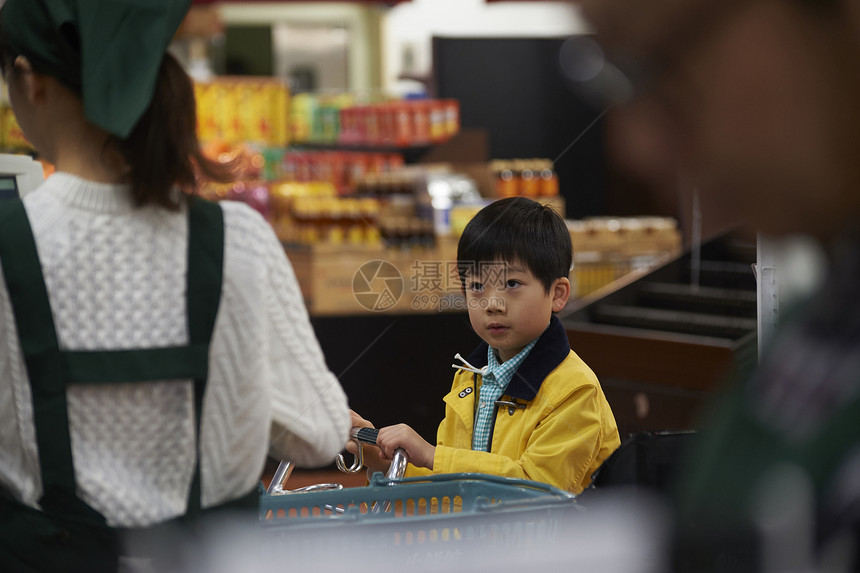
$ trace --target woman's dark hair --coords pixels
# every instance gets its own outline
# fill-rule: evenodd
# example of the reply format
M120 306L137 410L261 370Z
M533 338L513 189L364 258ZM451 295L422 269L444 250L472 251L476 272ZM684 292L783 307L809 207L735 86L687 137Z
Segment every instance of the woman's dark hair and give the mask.
M112 137L111 142L119 151L131 169L129 177L133 197L138 205L155 204L167 207L178 207L172 188L174 184L187 193L194 193L200 174L215 181L229 181L232 177L231 164L223 165L204 156L200 148L196 133L196 106L192 81L176 59L167 52L162 61L151 103L127 138Z
M568 277L572 262L572 248L569 231L563 219L550 207L523 197L513 197L496 201L479 211L467 225L458 243L457 259L461 285L466 279L466 274L472 271L477 264L501 261L522 263L541 282L548 293L555 279Z

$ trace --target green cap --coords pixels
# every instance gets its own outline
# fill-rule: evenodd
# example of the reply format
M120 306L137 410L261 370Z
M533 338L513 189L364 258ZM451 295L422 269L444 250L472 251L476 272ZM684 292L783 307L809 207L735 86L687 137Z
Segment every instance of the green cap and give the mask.
M27 57L37 71L53 76L81 93L86 119L115 135L126 139L150 103L164 53L190 6L192 0L6 0L2 10L2 34L11 49Z

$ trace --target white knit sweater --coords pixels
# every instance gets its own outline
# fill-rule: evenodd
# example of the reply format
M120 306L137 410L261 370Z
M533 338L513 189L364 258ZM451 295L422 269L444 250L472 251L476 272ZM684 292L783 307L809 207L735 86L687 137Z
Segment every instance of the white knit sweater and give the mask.
M261 476L267 453L295 461L299 465L320 465L330 462L347 441L349 418L344 392L333 374L329 372L312 329L292 268L271 228L259 214L243 204L224 202L225 242L223 291L210 350L210 364L201 431L201 473L204 507L227 501L251 490ZM127 186L95 183L58 172L24 199L35 236L61 349L127 349L186 344L187 214L154 207L134 208ZM72 387L67 391L73 454L80 497L117 526L144 526L183 514L193 470L194 437L191 381ZM35 507L42 491L29 385L5 284L0 290L0 489Z

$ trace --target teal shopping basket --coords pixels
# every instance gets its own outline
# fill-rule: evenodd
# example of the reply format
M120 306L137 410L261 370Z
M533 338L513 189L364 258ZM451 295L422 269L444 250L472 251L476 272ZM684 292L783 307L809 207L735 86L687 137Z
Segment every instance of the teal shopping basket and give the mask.
M389 479L376 472L367 487L351 488L261 496L260 511L264 525L291 526L304 526L342 521L347 522L366 520L395 519L456 513L470 514L546 504L572 504L576 495L539 482L474 473L442 474L420 477Z
M462 473L391 479L376 473L366 487L261 496L261 522L264 529L277 535L269 538L294 551L315 554L346 550L356 554L397 549L401 554L405 549L413 560L442 555L455 560L469 544L477 542L533 549L556 543L562 521L579 510L573 494L543 483L483 474Z
M407 463L405 450L397 449L387 476L375 473L366 487L342 488L336 484L324 484L290 492L281 488L290 471L290 463L282 462L266 492L260 498L260 519L268 543L275 544L294 560L307 557L304 563L311 563L318 556L347 552L356 557L396 554L410 563L427 562L442 566L459 560L479 547L490 550L500 542L510 549L529 550L554 547L564 520L579 510L573 494L541 482L474 473L457 473L403 478ZM370 428L353 428L351 435L359 444L355 462L349 469L340 457L337 466L349 474L363 467L360 443L375 444L378 431Z

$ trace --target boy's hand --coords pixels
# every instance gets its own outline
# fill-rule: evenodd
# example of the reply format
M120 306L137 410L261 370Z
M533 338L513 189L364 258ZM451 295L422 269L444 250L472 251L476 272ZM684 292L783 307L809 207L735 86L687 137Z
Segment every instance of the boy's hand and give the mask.
M403 424L398 424L380 429L377 439L377 444L382 452L384 459L391 460L397 448L402 448L406 451L409 462L418 467L424 467L432 470L435 453L435 446L424 440L417 432L407 425Z

